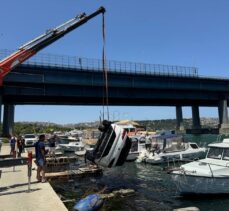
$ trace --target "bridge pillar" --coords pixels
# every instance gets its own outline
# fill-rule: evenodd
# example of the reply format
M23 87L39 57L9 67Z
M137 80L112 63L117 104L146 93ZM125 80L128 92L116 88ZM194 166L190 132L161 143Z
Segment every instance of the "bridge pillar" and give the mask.
M183 117L182 111L182 107L180 106L176 106L176 128L177 132L184 132Z
M5 105L4 106L3 126L3 134L2 134L4 137L8 137L13 134L14 117L14 107L15 109L14 105L12 105L7 104Z
M224 133L229 133L229 124L228 115L227 104L227 100L220 100L218 108L219 118L219 133L223 134Z
M200 130L201 128L200 120L199 111L199 107L195 105L193 106L192 107L192 129L196 130Z

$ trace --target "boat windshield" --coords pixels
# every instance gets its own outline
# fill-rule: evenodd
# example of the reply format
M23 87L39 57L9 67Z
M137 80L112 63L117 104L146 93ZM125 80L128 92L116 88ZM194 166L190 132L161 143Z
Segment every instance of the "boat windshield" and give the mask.
M198 148L197 144L190 144L191 148L194 149L198 149Z
M223 160L229 160L229 149L224 149L223 158Z
M211 147L210 148L208 152L207 158L216 159L221 159L222 158L223 148Z
M136 138L132 138L131 141L131 147L130 152L137 152L138 150L138 140Z

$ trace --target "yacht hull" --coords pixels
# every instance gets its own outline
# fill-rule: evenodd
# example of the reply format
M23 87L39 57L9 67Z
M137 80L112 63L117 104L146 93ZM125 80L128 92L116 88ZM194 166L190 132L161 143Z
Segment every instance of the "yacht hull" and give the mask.
M187 162L192 160L199 159L203 153L202 151L192 152L187 152L183 151L185 152L169 153L165 153L154 156L149 157L145 159L146 163L155 164L159 164L171 162L175 162L180 161Z
M139 152L130 152L127 157L126 160L129 161L135 161L138 157L139 156Z
M229 177L211 177L197 176L181 174L171 174L172 179L176 185L181 195L200 194L229 194L229 187L228 182L229 184Z

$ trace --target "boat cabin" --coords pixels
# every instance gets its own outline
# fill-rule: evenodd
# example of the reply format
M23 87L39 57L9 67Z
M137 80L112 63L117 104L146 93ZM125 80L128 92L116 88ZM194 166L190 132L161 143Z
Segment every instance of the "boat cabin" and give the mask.
M131 140L131 147L130 152L139 152L143 150L144 149L145 149L146 140L145 137L138 136L138 137L136 136L134 137L132 137Z
M209 146L209 148L206 158L221 160L229 161L229 139L224 139L223 142L219 143L215 143L207 145Z
M128 125L118 125L121 127L126 131L128 136L131 137L135 136L137 132L137 128L130 124Z
M161 150L172 151L184 149L186 148L185 142L184 144L184 139L182 135L170 134L161 135L159 134L160 135L155 135L151 136L152 143L152 147L155 148L157 148ZM198 146L197 147L198 149Z

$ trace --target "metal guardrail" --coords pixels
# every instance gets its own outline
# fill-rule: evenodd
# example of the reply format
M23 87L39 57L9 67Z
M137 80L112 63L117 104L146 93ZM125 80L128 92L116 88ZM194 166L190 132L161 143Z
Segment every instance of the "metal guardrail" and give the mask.
M0 167L3 168L16 166L23 165L27 165L28 158L9 158L11 159L6 159L0 160Z
M121 61L106 60L106 68L110 71L108 72L127 73L135 74L154 75L176 76L187 77L198 77L198 69L195 67L176 66L171 65L151 64L138 63ZM41 66L50 67L66 68L87 70L94 71L103 71L103 65L102 60L98 59L94 59L77 57L40 53L27 60L24 64L37 65ZM0 51L0 60L10 55L13 51L5 49Z

